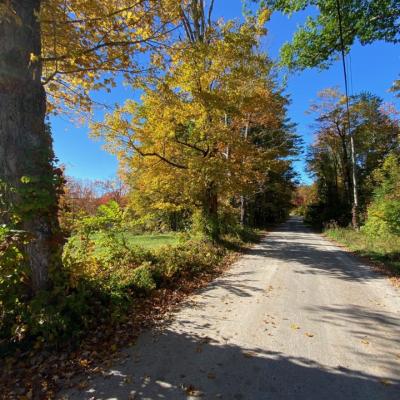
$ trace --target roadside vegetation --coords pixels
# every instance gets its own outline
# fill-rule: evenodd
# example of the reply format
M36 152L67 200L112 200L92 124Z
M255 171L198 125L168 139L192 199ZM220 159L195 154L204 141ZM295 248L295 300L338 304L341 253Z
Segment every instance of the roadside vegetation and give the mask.
M344 244L350 249L361 255L386 265L396 274L400 276L400 158L394 154L390 154L385 160L382 166L373 172L373 177L376 184L370 204L367 206L366 213L365 223L360 230L356 230L349 228L327 228L326 234L336 240Z
M390 268L393 273L400 276L400 243L399 236L395 235L385 235L377 237L372 237L362 230L358 232L351 228L338 228L330 228L325 231L326 235L336 241L344 245L356 254L367 258L376 263L382 263Z

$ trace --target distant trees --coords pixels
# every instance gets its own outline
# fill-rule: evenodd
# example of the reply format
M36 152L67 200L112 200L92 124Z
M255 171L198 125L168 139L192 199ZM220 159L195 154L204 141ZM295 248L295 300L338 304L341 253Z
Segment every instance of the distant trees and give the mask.
M66 176L63 188L63 193L60 199L60 205L59 218L61 223L61 227L69 233L73 226L75 221L84 216L94 215L99 207L112 201L116 202L121 207L125 206L127 202L127 187L120 179L92 180L81 180Z
M313 219L318 218L320 223L324 221L335 220L344 225L348 223L350 218L352 199L352 183L350 165L349 133L345 127L346 121L344 97L336 90L328 89L321 93L318 102L312 106L312 111L317 112L316 123L316 141L308 150L308 169L315 176L318 189L319 202L315 206L315 215ZM373 172L382 165L385 159L390 153L399 151L399 122L384 106L381 99L369 93L364 93L350 98L352 136L354 134L357 179L359 188L360 213L364 214L371 199L375 183L373 177Z
M292 203L294 207L294 212L298 215L304 216L309 206L316 203L318 201L317 188L316 182L309 185L301 184L303 185L298 185L292 195Z

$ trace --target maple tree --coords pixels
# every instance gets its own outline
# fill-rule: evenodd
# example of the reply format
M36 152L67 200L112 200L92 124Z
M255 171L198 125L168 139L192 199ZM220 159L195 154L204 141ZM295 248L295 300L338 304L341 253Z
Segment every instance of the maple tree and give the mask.
M218 211L220 204L227 203L238 194L251 192L259 181L265 179L265 173L272 165L275 156L273 150L257 146L249 140L248 133L251 126L265 124L278 126L281 121L277 116L282 108L282 99L275 91L275 86L271 73L272 64L266 56L257 50L259 39L265 32L263 25L268 15L264 13L241 24L233 22L205 22L198 10L189 9L190 14L184 18L189 22L189 17L194 21L186 27L187 40L179 40L163 52L155 62L160 70L143 80L143 94L140 103L130 100L123 106L106 116L105 121L93 124L93 133L106 139L108 149L120 158L123 172L133 177L135 189L150 194L154 192L158 207L169 207L178 211L183 203L200 209L208 227L208 234L215 239L219 234ZM200 28L192 30L191 25ZM199 14L200 22L195 21Z
M79 0L51 0L42 3L39 16L42 38L42 51L41 55L31 54L32 61L40 60L43 64L43 72L42 81L46 89L49 104L48 111L83 110L90 111L94 103L91 97L91 91L101 89L109 91L116 85L116 79L122 77L127 80L134 80L137 74L146 73L144 54L151 50L156 51L175 28L174 23L179 15L179 3L169 0L156 1L152 0L93 0L89 1Z

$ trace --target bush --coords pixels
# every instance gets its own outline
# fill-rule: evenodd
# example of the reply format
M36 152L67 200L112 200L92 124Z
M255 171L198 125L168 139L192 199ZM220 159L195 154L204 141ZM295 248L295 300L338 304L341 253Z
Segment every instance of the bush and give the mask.
M383 236L390 234L400 235L400 201L396 200L386 200L384 199L373 202L368 209L368 217L365 226L363 227L363 231L372 237Z
M140 293L141 292L148 293L155 289L156 285L155 281L153 277L154 274L152 270L152 264L149 262L145 262L140 266L136 268L132 269L127 280L126 287L131 287L135 290Z
M154 274L155 278L159 284L166 283L185 275L190 274L196 274L210 269L217 266L224 254L223 248L208 241L191 240L183 244L174 247L168 246L161 248L154 253L157 260L154 270Z
M199 240L206 240L210 239L214 240L219 236L220 230L220 222L217 217L213 217L205 215L205 213L201 210L195 210L192 215L191 234L194 239Z
M378 185L374 192L374 198L368 209L368 214L365 226L363 228L364 232L372 237L376 237L388 235L400 235L400 157L393 154L387 157L382 167L374 172L374 177Z

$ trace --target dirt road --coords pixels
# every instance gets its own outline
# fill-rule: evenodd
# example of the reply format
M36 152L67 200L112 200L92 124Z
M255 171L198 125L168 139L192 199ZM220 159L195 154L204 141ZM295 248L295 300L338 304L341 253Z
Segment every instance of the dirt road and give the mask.
M387 280L361 264L327 240L305 228L299 219L293 218L273 232L244 256L223 276L194 296L176 312L172 322L159 332L149 332L142 335L135 346L125 351L126 358L112 367L107 376L92 379L89 390L68 392L68 399L193 399L354 400L400 400L400 293L391 286Z

